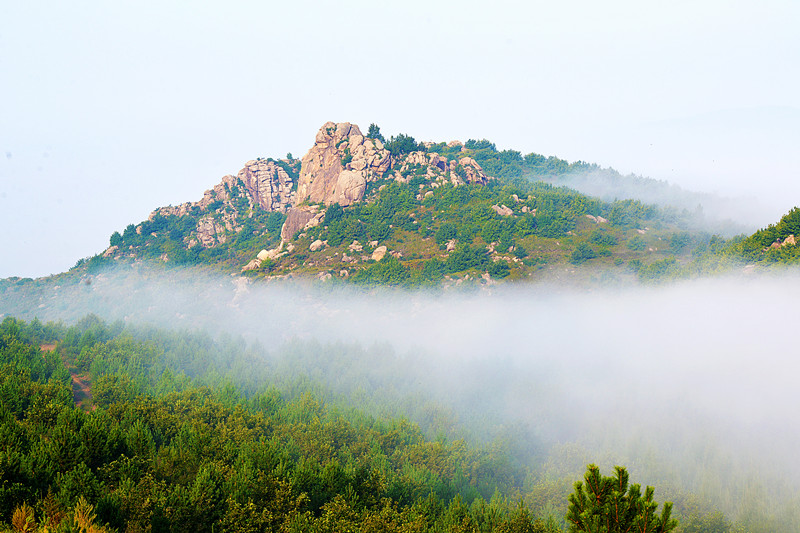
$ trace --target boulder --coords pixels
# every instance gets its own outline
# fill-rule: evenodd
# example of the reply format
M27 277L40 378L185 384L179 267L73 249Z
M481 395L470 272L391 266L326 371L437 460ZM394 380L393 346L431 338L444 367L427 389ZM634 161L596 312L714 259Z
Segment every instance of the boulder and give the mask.
M497 213L502 216L509 216L513 215L513 210L508 207L504 205L499 206L497 205L491 205L492 209Z
M378 247L373 251L371 258L376 261L380 261L386 255L387 251L387 246L383 245Z

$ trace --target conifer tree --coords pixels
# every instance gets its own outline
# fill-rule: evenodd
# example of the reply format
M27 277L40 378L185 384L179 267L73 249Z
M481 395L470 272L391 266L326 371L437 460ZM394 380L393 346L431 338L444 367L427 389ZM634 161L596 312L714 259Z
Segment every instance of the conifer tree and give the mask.
M672 503L666 501L660 516L656 514L658 504L653 500L654 488L647 486L642 496L640 484L628 485L629 476L625 468L617 466L613 477L602 476L597 465L589 464L584 478L586 482L576 481L574 493L569 496L569 506L566 518L570 524L570 532L609 533L633 532L640 533L667 533L674 530L678 524L677 520L670 518Z

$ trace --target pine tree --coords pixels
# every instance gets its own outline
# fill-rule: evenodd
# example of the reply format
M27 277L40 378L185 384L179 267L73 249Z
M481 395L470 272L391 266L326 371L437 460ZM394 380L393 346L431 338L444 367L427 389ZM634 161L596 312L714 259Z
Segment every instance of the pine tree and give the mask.
M625 468L617 466L613 477L602 476L597 465L589 464L584 478L586 483L579 481L575 483L575 492L569 496L569 504L567 519L570 524L570 532L609 533L633 532L640 533L668 533L677 527L678 521L670 518L672 506L671 502L665 502L660 517L656 513L658 505L653 499L654 488L647 486L643 497L639 484L628 485L629 476Z

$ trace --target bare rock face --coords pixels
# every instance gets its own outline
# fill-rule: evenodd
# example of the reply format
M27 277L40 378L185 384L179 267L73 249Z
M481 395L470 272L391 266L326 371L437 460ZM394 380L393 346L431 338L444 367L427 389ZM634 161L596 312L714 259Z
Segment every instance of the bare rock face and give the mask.
M294 195L292 179L284 169L273 161L250 161L237 175L238 180L244 185L248 197L252 202L267 211L274 211L285 212L291 204Z
M256 258L247 263L243 268L242 266L241 272L246 272L252 270L258 269L261 265L263 261L257 258Z
M182 216L199 209L216 208L217 214L205 216L199 219L196 226L197 240L204 247L208 248L226 241L225 233L240 230L242 226L244 213L239 212L243 199L248 209L260 209L272 212L285 212L289 209L296 194L293 188L294 180L276 160L249 160L236 176L227 175L222 178L221 182L205 192L202 199L197 202L188 202L175 206L162 207L151 213L149 219L153 220L155 216Z
M457 164L454 160L450 162L450 171L463 180L461 183L479 184L483 185L487 184L490 178L484 173L482 167L473 159L469 157L462 157Z
M334 191L333 201L343 206L350 205L362 199L366 188L366 178L363 171L345 170L340 173Z
M171 206L158 209L152 214L151 219L155 214L183 216L196 207L204 209L219 201L224 204L231 203L235 198L244 197L251 208L257 206L264 210L284 212L289 208L296 193L292 189L294 184L292 178L277 162L270 160L251 160L246 163L236 176L227 175L222 178L221 182L205 192L203 198L197 202L187 202L175 207Z
M289 241L300 231L306 227L309 223L313 224L317 214L316 206L302 206L297 208L293 208L288 211L287 217L281 230L281 237L282 241Z
M293 202L295 206L305 201L327 204L338 203L343 206L347 206L362 199L368 181L379 179L391 166L391 156L380 141L364 137L358 127L349 123L339 123L327 122L317 133L314 145L302 159L297 194Z
M211 215L204 216L198 220L196 228L197 239L203 247L209 248L218 243L223 243L227 240L226 231L234 231L237 229L235 213L229 213L218 219Z

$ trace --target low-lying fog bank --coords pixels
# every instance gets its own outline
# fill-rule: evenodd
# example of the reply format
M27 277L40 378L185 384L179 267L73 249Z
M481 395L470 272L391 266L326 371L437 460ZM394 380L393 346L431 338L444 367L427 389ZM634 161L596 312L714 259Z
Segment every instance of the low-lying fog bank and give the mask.
M5 300L0 301L0 312L26 318L71 320L92 312L105 319L150 323L162 327L225 332L258 342L275 358L286 352L285 346L297 342L316 352L321 377L334 387L347 387L355 365L361 387L392 387L396 395L425 393L448 407L472 434L493 438L514 427L525 427L531 456L543 461L542 474L579 475L587 462L627 465L639 482L680 486L708 498L735 517L743 498L757 490L785 509L795 508L800 491L795 446L800 440L800 424L795 414L800 402L797 378L796 302L800 300L800 275L790 270L779 276L743 276L691 281L653 288L572 290L546 285L508 285L470 292L361 291L350 287L306 287L272 284L257 285L238 278L192 277L127 269L102 273L75 286L46 289L34 296L42 303ZM326 359L326 351L335 345L337 358Z

